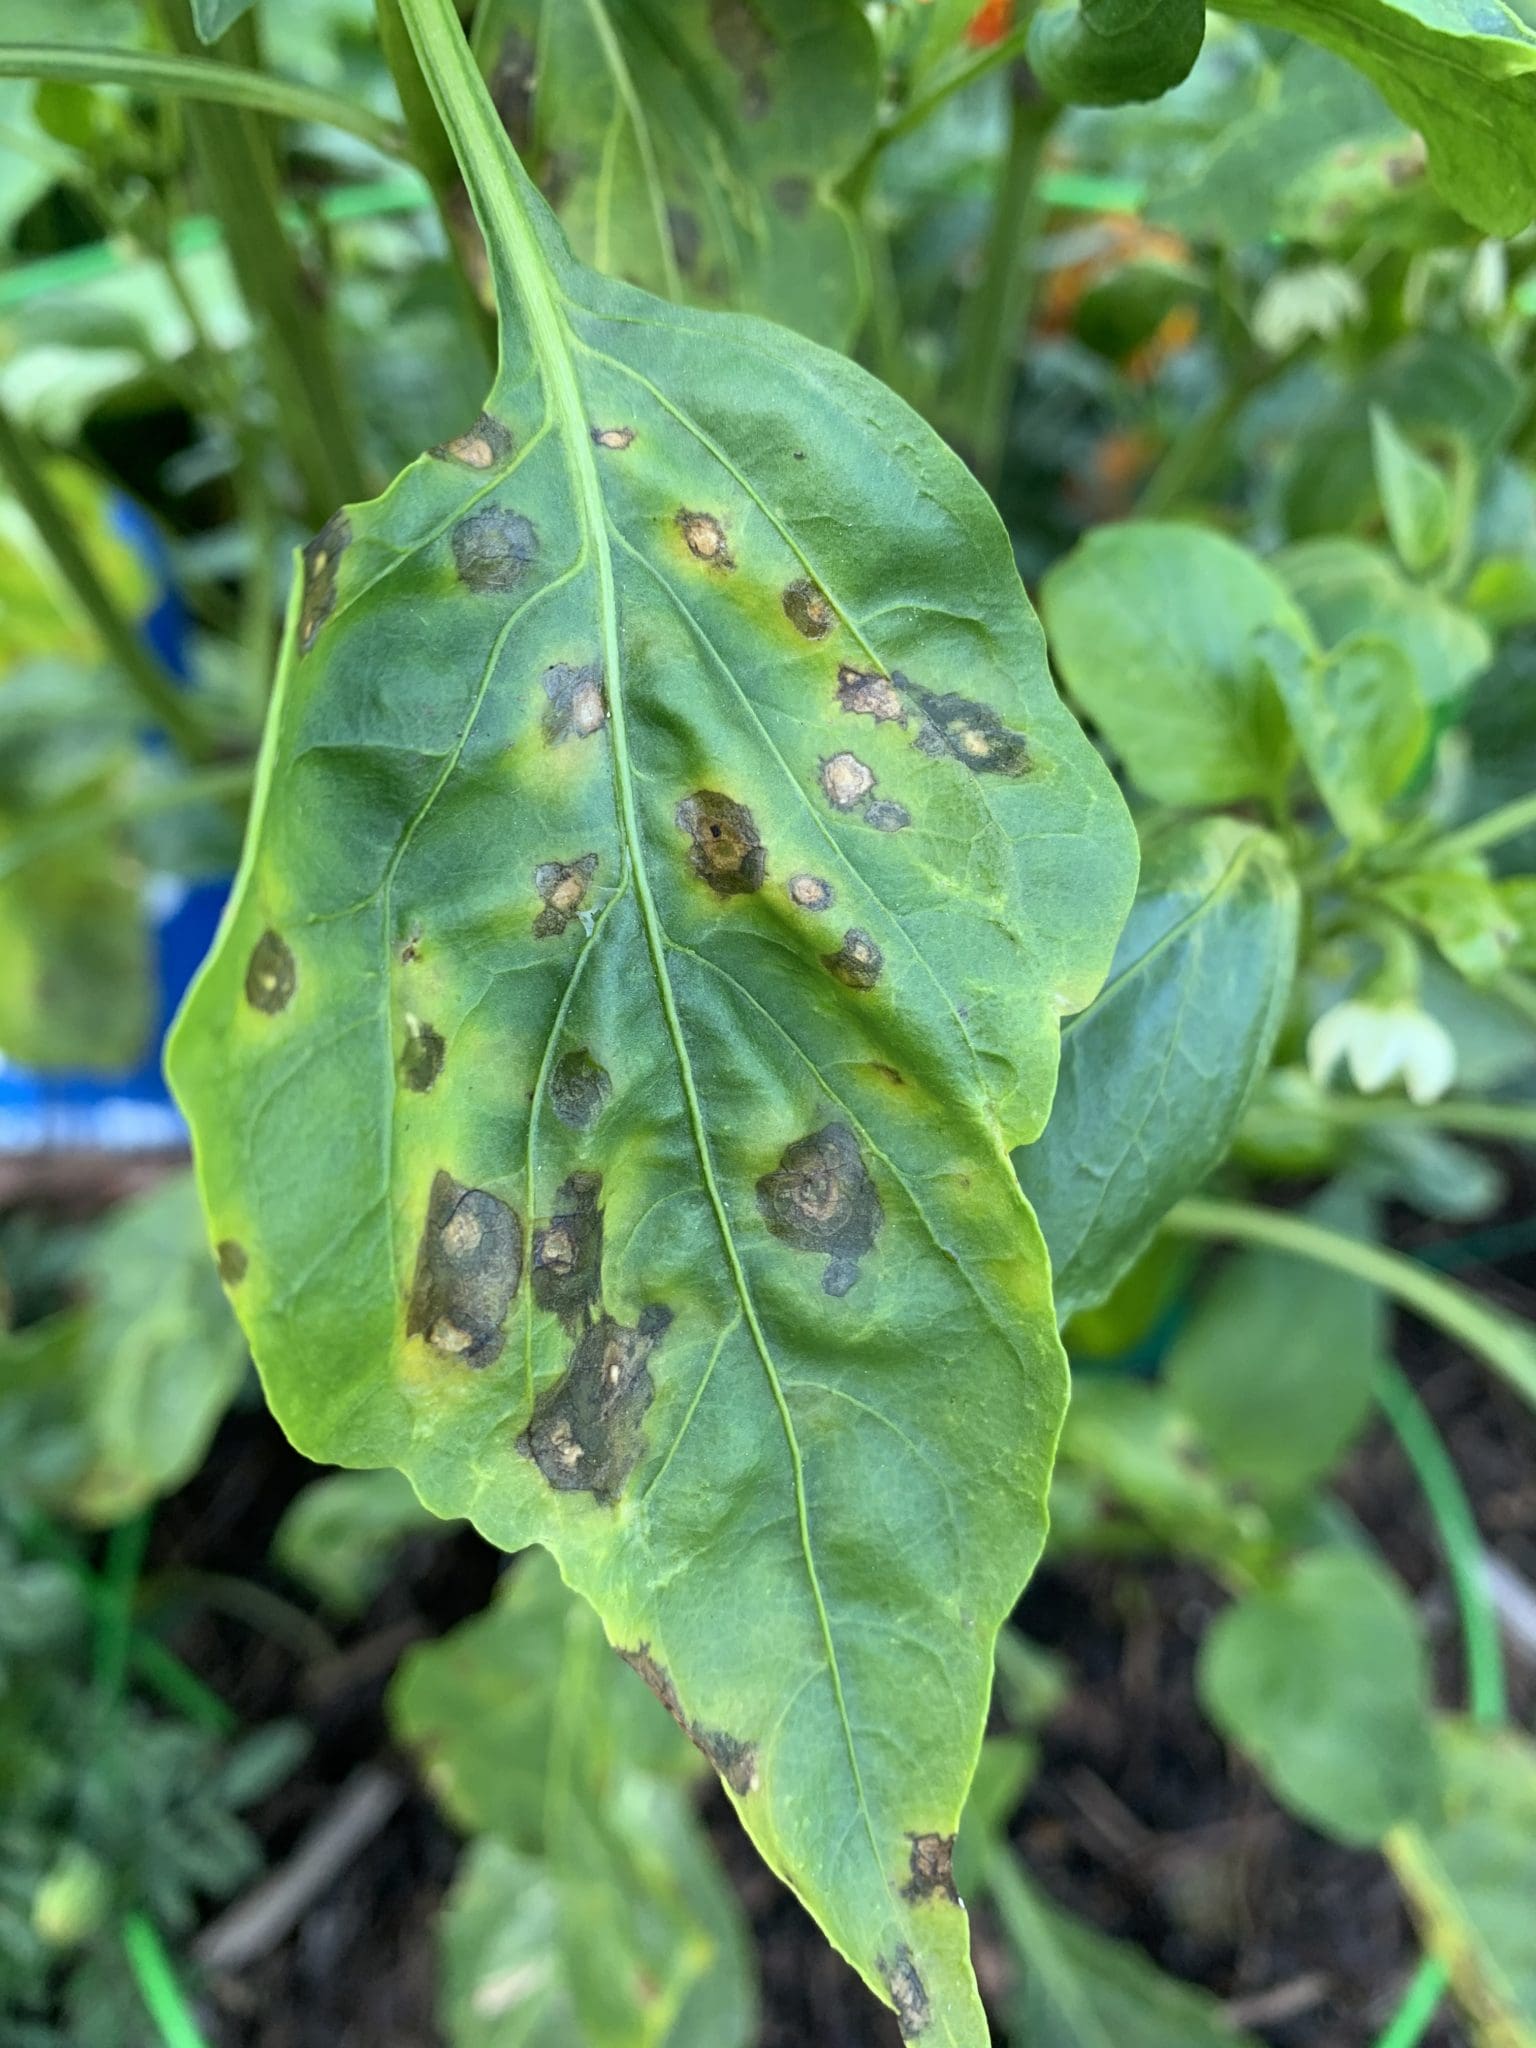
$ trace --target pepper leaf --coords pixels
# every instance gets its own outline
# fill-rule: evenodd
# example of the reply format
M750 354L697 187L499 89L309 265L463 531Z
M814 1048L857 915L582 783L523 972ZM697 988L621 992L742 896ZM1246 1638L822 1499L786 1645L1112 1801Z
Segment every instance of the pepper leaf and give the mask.
M962 1916L943 1886L915 1882L954 1831L983 1730L994 1636L1036 1557L1065 1382L1042 1243L1006 1156L1048 1113L1061 1016L1091 999L1135 882L1135 841L1114 784L1054 695L1005 532L963 467L903 405L853 366L770 324L673 308L580 267L516 160L445 0L407 0L407 19L478 210L502 308L502 372L480 421L311 542L286 644L246 855L222 937L180 1020L170 1055L216 1237L246 1255L234 1296L279 1420L308 1454L339 1464L399 1464L436 1512L467 1515L504 1548L539 1541L715 1762L760 1847L908 2028L931 2044L985 2041Z

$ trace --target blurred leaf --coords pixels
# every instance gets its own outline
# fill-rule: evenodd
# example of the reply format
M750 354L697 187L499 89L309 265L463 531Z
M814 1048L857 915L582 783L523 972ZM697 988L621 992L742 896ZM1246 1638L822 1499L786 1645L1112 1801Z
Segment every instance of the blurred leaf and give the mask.
M1411 1904L1427 1949L1444 1963L1481 2048L1531 2048L1536 2042L1536 1918L1531 1909L1536 1892L1536 1748L1528 1736L1513 1728L1484 1728L1459 1719L1439 1722L1435 1741L1443 1782L1444 1816L1397 1832L1387 1842L1388 1855Z
M963 1898L971 1898L986 1890L989 1870L1006 1835L1006 1827L1036 1770L1038 1759L1035 1743L1021 1735L985 1737L955 1846L952 1868L956 1887Z
M1123 759L1129 777L1149 796L1172 805L1212 805L1275 792L1284 780L1290 752L1284 716L1257 643L1266 630L1288 635L1305 649L1312 641L1305 621L1277 579L1254 556L1218 534L1193 526L1143 521L1098 529L1046 575L1040 604L1055 661L1070 691Z
M1280 1801L1324 1832L1348 1844L1371 1847L1402 1822L1428 1820L1437 1810L1440 1786L1431 1723L1427 1661L1416 1615L1397 1578L1363 1551L1332 1549L1304 1554L1279 1585L1247 1594L1216 1620L1202 1646L1197 1675L1202 1704L1224 1736L1251 1757Z
M1300 1286L1295 1259L1260 1249L1231 1255L1205 1290L1173 1343L1164 1372L1169 1392L1223 1472L1267 1495L1299 1494L1327 1474L1360 1428L1372 1406L1371 1375L1384 1350L1384 1311L1377 1291L1338 1271L1317 1267ZM1357 1236L1371 1236L1371 1206L1344 1183L1328 1190L1306 1211L1313 1220Z
M562 1585L552 1559L537 1551L522 1559L486 1614L409 1655L391 1691L391 1715L401 1739L421 1755L428 1782L457 1823L493 1834L512 1857L475 1851L464 1918L448 1928L448 2014L467 2042L593 2048L744 2048L754 2023L746 1946L733 1897L698 1828L685 1788L703 1767L636 1675L610 1650L593 1611ZM481 1911L475 1901L488 1892L500 1902Z
M1492 658L1493 646L1485 625L1437 593L1410 584L1389 555L1355 538L1329 535L1295 543L1275 558L1273 566L1310 622L1325 649L1334 650L1357 635L1389 640L1412 665L1419 693L1430 710L1446 717Z
M1411 128L1395 118L1370 83L1350 66L1324 51L1298 43L1280 54L1275 66L1278 88L1250 110L1216 130L1202 156L1155 190L1151 216L1193 238L1236 248L1278 239L1325 249L1359 245L1429 245L1460 237L1462 225L1430 188L1422 144Z
M396 1556L410 1538L424 1534L449 1535L458 1524L443 1521L422 1505L404 1475L391 1469L333 1473L306 1485L288 1505L272 1541L275 1562L340 1615L360 1617L384 1586Z
M1435 465L1422 456L1401 431L1388 410L1380 405L1371 407L1370 424L1376 478L1389 533L1401 559L1410 572L1420 575L1428 572L1445 554L1452 540L1452 507L1449 487Z
M996 1856L988 1873L1001 1926L1021 1978L1010 2005L1010 2038L1034 2048L1246 2048L1258 2048L1257 2042L1227 2025L1218 2002L1207 1993L1162 1972L1132 1943L1115 1940L1055 1906L1029 1879L1019 1858L1011 1854Z
M1470 859L1446 868L1417 870L1376 883L1375 893L1400 915L1421 928L1433 941L1445 959L1472 983L1491 982L1508 967L1520 936L1518 919L1479 860Z
M200 39L206 44L213 44L236 22L251 10L256 0L190 0L194 23Z
M458 1826L468 1831L493 1832L533 1855L548 1849L546 1796L553 1759L576 1769L562 1744L556 1676L563 1659L578 1660L587 1677L578 1768L593 1794L627 1768L683 1779L696 1776L703 1766L642 1681L607 1645L595 1613L565 1587L549 1554L534 1549L506 1575L491 1606L438 1641L408 1652L389 1695L392 1722L400 1742L419 1754L429 1786Z
M94 632L20 506L0 487L0 685L24 658L35 656L86 656L100 653ZM155 598L154 579L142 555L123 532L109 488L83 463L56 458L43 465L44 480L58 498L106 590L119 609L136 618L149 613Z
M1429 142L1431 176L1448 202L1487 235L1511 236L1532 223L1536 207L1536 32L1513 7L1480 5L1478 0L1359 0L1342 11L1325 0L1237 0L1231 11L1261 26L1292 31L1344 57L1370 78L1396 113Z
M1388 805L1406 786L1427 747L1431 729L1427 709L1419 692L1413 662L1396 641L1366 630L1349 635L1327 654L1316 656L1282 633L1264 636L1270 675L1282 699L1309 774L1342 834L1356 845L1375 846L1389 835Z
M1503 878L1496 885L1500 903L1515 927L1515 935L1510 954L1511 964L1524 972L1536 972L1536 875L1517 875Z
M671 299L759 312L837 347L846 345L861 307L862 279L855 224L836 187L872 132L877 92L876 50L868 25L850 0L679 0L660 10L643 0L484 0L475 28L475 46L513 141L559 212L580 258Z
M1290 993L1299 903L1294 877L1278 841L1233 819L1211 819L1163 830L1146 848L1140 887L1104 989L1089 1008L1063 1026L1061 1067L1052 1114L1039 1141L1014 1153L1014 1164L1051 1251L1057 1312L1062 1319L1105 1297L1147 1244L1168 1207L1205 1180L1227 1151L1249 1089L1266 1064Z

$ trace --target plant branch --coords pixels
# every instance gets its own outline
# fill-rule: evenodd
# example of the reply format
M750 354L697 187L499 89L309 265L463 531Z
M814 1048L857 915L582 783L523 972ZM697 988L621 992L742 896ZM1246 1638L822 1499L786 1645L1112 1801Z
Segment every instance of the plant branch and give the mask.
M207 2043L197 2023L161 1937L151 1921L140 1912L127 1915L120 1933L138 1992L166 2048L207 2048Z
M1466 826L1441 837L1421 852L1420 859L1452 860L1483 851L1536 828L1536 793L1532 793L1494 809Z
M1356 1240L1299 1217L1250 1204L1207 1198L1191 1198L1174 1205L1163 1226L1178 1236L1203 1240L1231 1240L1261 1245L1327 1265L1377 1287L1483 1359L1529 1401L1536 1405L1536 1334L1512 1316L1485 1303L1468 1290L1433 1273L1404 1255Z
M281 118L327 125L352 134L387 155L404 155L406 139L397 125L346 99L297 83L201 56L141 52L106 47L0 42L0 78L19 78L120 86L135 91L201 100Z
M166 732L189 759L205 759L209 749L208 737L182 691L154 657L131 621L124 617L82 549L68 514L8 416L0 409L0 474L21 506L70 591L148 716Z
M1536 1104L1450 1099L1420 1106L1403 1101L1329 1094L1317 1105L1328 1120L1350 1127L1381 1127L1434 1128L1505 1143L1536 1145Z

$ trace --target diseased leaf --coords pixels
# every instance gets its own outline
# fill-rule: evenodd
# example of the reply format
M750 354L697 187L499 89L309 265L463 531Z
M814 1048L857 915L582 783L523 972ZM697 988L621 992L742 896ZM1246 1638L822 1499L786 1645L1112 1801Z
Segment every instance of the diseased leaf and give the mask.
M1260 635L1277 632L1310 646L1307 624L1276 577L1251 554L1214 532L1194 526L1147 521L1104 527L1093 533L1047 574L1042 587L1042 610L1054 659L1070 691L1123 759L1128 775L1150 797L1169 804L1205 806L1273 793L1285 780L1291 754L1283 714L1260 649Z
M1439 1791L1430 1713L1427 1663L1416 1616L1396 1577L1365 1553L1339 1549L1302 1555L1282 1584L1248 1594L1219 1618L1203 1642L1197 1678L1203 1705L1226 1737L1252 1757L1280 1800L1320 1830L1352 1845L1373 1846L1402 1821L1426 1820L1435 1813Z
M1203 1294L1173 1343L1166 1366L1166 1384L1176 1404L1189 1416L1221 1471L1265 1494L1293 1495L1326 1475L1363 1422L1372 1404L1372 1371L1384 1353L1383 1307L1376 1291L1340 1271L1318 1267L1299 1287L1296 1261L1283 1255L1254 1249L1233 1255ZM1308 1210L1313 1220L1357 1236L1369 1235L1370 1207L1347 1185L1335 1184Z
M1458 2000L1471 2019L1479 2048L1531 2048L1536 2042L1536 1920L1530 1909L1536 1890L1536 1749L1526 1735L1510 1727L1486 1728L1450 1718L1437 1724L1436 1745L1444 1786L1444 1816L1419 1828L1401 1829L1387 1843L1389 1857L1414 1910L1427 1949L1447 1965Z
M1057 1311L1063 1319L1105 1298L1145 1247L1168 1208L1206 1179L1227 1151L1251 1086L1267 1063L1289 995L1295 960L1298 898L1294 875L1277 840L1224 817L1162 830L1147 845L1140 886L1104 989L1089 1008L1063 1028L1061 1070L1051 1117L1039 1141L1015 1154L1014 1164L1051 1251Z
M862 262L854 220L836 188L873 131L879 75L873 32L853 0L489 0L476 19L476 50L512 139L562 219L577 254L595 267L678 301L761 312L835 346L849 339L863 300Z
M745 1940L734 1898L701 1833L685 1788L704 1766L635 1674L610 1654L596 1615L562 1585L552 1559L535 1551L517 1564L489 1612L409 1657L391 1694L395 1728L421 1754L429 1783L460 1826L487 1830L510 1854L471 1850L469 1889L493 1894L507 1925L494 1936L472 1905L455 1902L466 1924L446 1927L449 2011L469 2041L547 2043L549 2048L743 2048L752 2031L753 2003ZM498 2024L482 2034L468 2024L475 2017Z
M234 1296L280 1420L308 1453L342 1464L399 1464L435 1511L466 1515L506 1549L538 1539L715 1754L749 1829L916 2038L983 2041L961 1913L909 1890L912 1836L953 1833L982 1731L995 1632L1036 1556L1063 1380L1043 1248L1006 1156L1045 1121L1062 1016L1092 998L1131 892L1135 847L1114 785L1053 694L1005 533L973 480L911 413L854 367L771 325L673 309L575 264L498 127L445 0L407 0L422 59L469 178L503 303L503 373L480 421L311 542L277 693L247 855L221 939L178 1026L170 1056L215 1232L248 1256Z
M1236 0L1231 12L1262 26L1287 30L1320 44L1354 64L1370 78L1396 113L1428 141L1432 177L1447 201L1487 235L1513 236L1536 217L1536 30L1504 0L1357 0L1346 8L1327 0Z

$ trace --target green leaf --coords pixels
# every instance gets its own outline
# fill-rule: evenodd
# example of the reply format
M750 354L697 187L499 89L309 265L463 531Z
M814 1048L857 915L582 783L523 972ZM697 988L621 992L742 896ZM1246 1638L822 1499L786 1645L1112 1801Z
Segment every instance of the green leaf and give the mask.
M176 1173L148 1194L121 1204L91 1239L79 1273L86 1297L83 1312L68 1312L70 1337L49 1392L49 1406L71 1433L73 1456L67 1474L52 1491L52 1504L84 1522L104 1525L122 1520L181 1484L198 1466L245 1373L246 1345L225 1304L203 1235L191 1173Z
M1312 780L1343 835L1356 845L1377 846L1391 831L1388 803L1404 789L1425 751L1430 737L1429 713L1418 688L1414 663L1395 640L1368 631L1349 635L1325 656L1312 655L1280 632L1265 638L1271 676L1281 697Z
M1090 535L1048 573L1042 587L1042 610L1054 658L1070 691L1123 759L1129 777L1150 797L1169 804L1204 806L1271 794L1284 782L1289 756L1284 717L1258 643L1265 632L1287 635L1305 650L1312 642L1305 621L1276 577L1251 554L1217 534L1194 526L1145 521L1104 527Z
M1406 569L1415 574L1425 574L1443 558L1452 540L1452 506L1450 488L1438 469L1412 445L1385 407L1371 407L1370 424L1376 480L1389 533Z
M1241 18L1304 36L1351 62L1369 77L1395 112L1428 142L1431 173L1445 200L1488 235L1511 236L1530 224L1536 213L1536 29L1500 0L1362 0L1344 9L1327 0L1238 0L1231 10Z
M1531 2048L1536 2042L1536 1922L1530 1907L1536 1892L1536 1745L1513 1728L1481 1728L1460 1720L1445 1720L1438 1725L1436 1743L1444 1787L1444 1816L1419 1828L1401 1830L1388 1842L1388 1854L1417 1918L1426 1947L1445 1964L1481 2048Z
M199 38L206 44L213 44L231 27L251 11L256 0L190 0L193 19Z
M673 0L663 9L646 0L488 0L476 22L475 47L514 142L561 216L579 258L675 301L759 311L832 345L846 344L863 307L862 262L854 219L836 189L872 132L879 88L873 31L853 0Z
M1043 1247L1006 1156L1045 1122L1063 1015L1092 999L1132 891L1135 844L1112 780L1054 695L1005 531L974 481L912 413L855 367L770 324L674 309L577 266L514 159L444 0L407 0L419 51L470 181L503 303L503 374L481 421L312 542L281 671L245 862L220 940L178 1024L169 1056L215 1233L248 1256L235 1298L278 1418L308 1454L336 1464L398 1464L437 1513L468 1516L502 1548L544 1541L624 1650L647 1656L691 1725L713 1732L746 1825L857 1966L935 2044L983 2039L960 1912L908 1894L911 1836L954 1831L985 1717L994 1635L1036 1557L1064 1378Z
M424 1508L403 1476L394 1470L334 1473L304 1486L285 1511L273 1539L273 1559L292 1577L312 1591L338 1615L361 1616L386 1584L391 1565L404 1545L413 1537L449 1533L453 1527Z
M1493 643L1484 624L1437 594L1410 584L1390 556L1358 539L1329 535L1294 544L1275 558L1274 566L1326 649L1332 650L1357 633L1391 640L1412 663L1419 693L1430 710L1443 717L1464 698L1469 687L1492 659Z
M1383 1354L1384 1318L1378 1292L1343 1272L1318 1269L1300 1286L1295 1260L1277 1252L1254 1250L1233 1255L1203 1294L1175 1340L1166 1365L1166 1386L1223 1472L1267 1495L1299 1494L1327 1474L1361 1426L1372 1406L1372 1367ZM1361 1236L1370 1234L1370 1205L1342 1184L1310 1206L1312 1220Z
M1015 1154L1014 1164L1050 1249L1058 1314L1063 1318L1104 1299L1145 1248L1167 1208L1205 1180L1227 1151L1251 1087L1267 1063L1289 997L1296 947L1298 896L1294 875L1278 841L1233 819L1209 819L1162 831L1149 841L1137 896L1102 994L1063 1030L1061 1071L1051 1118L1040 1140Z
M1253 1760L1283 1803L1327 1834L1352 1845L1373 1846L1402 1822L1428 1819L1436 1809L1439 1781L1433 1742L1426 1655L1412 1605L1391 1572L1360 1551L1324 1550L1302 1556L1280 1585L1246 1595L1218 1619L1204 1641L1197 1674L1202 1703L1222 1733Z
M751 1984L739 1912L691 1811L686 1785L703 1765L636 1676L607 1648L597 1616L562 1585L552 1559L533 1552L513 1570L488 1613L409 1657L394 1685L390 1706L398 1734L421 1753L432 1787L459 1825L488 1830L505 1852L471 1851L468 1902L455 1899L446 1931L450 2023L472 2041L592 2048L739 2048L753 2033ZM498 1935L473 1900L482 1889L499 1903L503 1931ZM476 2018L497 2024L482 2034L469 2025Z
M1258 2048L1251 2038L1228 2025L1215 1998L1160 1971L1134 1944L1109 1938L1050 1902L1027 1876L1021 1861L1013 1854L999 1854L988 1870L1003 1935L1016 1961L1021 1979L1012 2002L1010 2037L1033 2048L1245 2048Z

